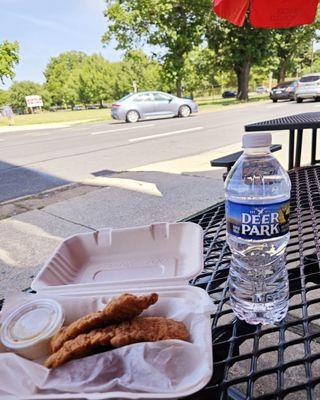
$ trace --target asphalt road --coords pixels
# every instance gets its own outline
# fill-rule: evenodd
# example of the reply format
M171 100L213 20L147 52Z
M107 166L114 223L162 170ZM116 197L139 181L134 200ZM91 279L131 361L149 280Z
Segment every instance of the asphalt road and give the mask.
M243 105L237 108L226 108L220 111L201 113L185 119L177 118L173 119L151 120L130 124L114 121L108 121L104 123L81 125L65 128L22 132L0 133L1 158L0 163L0 202L31 194L72 182L80 182L94 177L107 175L115 171L122 171L153 163L197 154L239 142L245 124L303 112L320 111L320 102L306 102L299 104L292 102L282 102L275 104L269 101L264 103Z

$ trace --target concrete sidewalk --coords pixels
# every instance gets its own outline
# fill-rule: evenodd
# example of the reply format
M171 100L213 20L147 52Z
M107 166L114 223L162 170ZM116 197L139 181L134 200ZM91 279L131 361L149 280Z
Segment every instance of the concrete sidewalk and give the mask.
M77 233L90 231L105 227L121 227L143 225L161 221L177 221L213 204L223 198L222 170L209 171L205 176L184 174L180 175L162 172L127 172L107 177L99 177L91 183L102 187L84 194L31 211L24 212L18 215L0 220L0 228L2 233L0 237L0 298L4 297L8 290L19 290L29 287L33 278L45 261L64 238Z

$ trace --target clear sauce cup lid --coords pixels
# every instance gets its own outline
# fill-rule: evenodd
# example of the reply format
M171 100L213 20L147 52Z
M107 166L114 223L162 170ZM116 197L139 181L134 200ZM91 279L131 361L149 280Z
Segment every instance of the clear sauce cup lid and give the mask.
M62 307L58 302L50 299L39 299L27 303L21 306L7 316L3 322L0 333L0 338L4 346L12 350L24 348L31 346L41 341L52 337L61 326L62 326L64 318Z

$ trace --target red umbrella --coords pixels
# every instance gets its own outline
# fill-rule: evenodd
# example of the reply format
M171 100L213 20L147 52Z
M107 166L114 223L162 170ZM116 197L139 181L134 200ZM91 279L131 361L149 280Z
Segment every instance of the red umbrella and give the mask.
M247 11L250 9L250 21L253 26L259 28L287 28L300 25L310 24L314 21L319 0L213 0L213 8L217 15L228 20L234 24L239 26L243 25Z

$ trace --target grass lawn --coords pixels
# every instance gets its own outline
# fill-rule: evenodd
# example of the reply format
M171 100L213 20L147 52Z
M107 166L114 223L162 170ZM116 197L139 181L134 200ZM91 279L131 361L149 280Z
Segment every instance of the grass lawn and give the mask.
M45 111L41 113L37 114L15 115L15 125L27 125L31 124L52 123L59 123L77 121L85 120L98 121L102 121L106 120L111 119L110 110L108 109L98 109L94 110L67 111L49 112ZM0 126L8 125L8 121L3 118L0 118Z
M66 111L49 112L45 111L38 114L16 115L15 118L15 126L22 125L48 123L59 123L76 121L83 122L94 122L105 121L111 119L110 110L108 109L98 109L94 110ZM247 104L234 98L225 99L218 97L214 99L210 98L200 98L196 99L200 110L205 109L210 109L215 110L222 109L226 106L238 104ZM268 99L268 95L251 95L249 102L255 102ZM4 126L8 125L8 121L5 119L0 117L0 126Z

